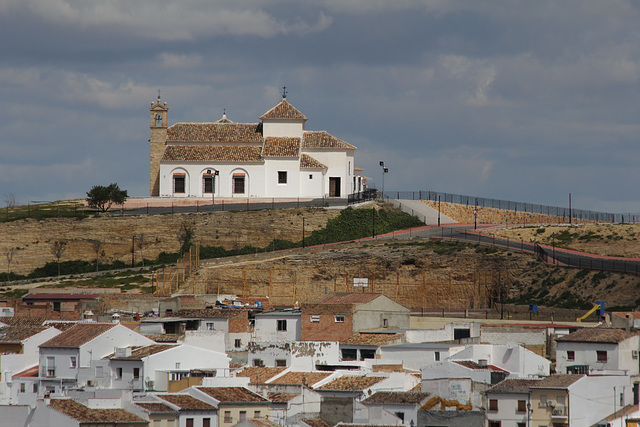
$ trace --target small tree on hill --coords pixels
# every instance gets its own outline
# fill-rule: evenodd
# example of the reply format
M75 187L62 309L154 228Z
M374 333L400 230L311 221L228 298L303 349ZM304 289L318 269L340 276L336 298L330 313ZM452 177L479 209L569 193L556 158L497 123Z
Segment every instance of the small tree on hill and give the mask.
M113 204L124 204L128 196L127 190L121 190L117 184L118 183L113 183L108 186L93 186L91 190L87 194L86 200L89 206L97 209L104 213L109 210Z

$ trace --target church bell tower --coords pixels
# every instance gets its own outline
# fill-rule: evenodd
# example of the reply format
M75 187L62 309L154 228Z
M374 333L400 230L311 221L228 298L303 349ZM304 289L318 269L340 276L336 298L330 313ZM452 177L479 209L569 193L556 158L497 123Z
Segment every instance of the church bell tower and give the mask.
M167 102L162 103L159 93L157 102L151 102L150 115L150 196L159 196L160 166L160 162L163 155L167 139L168 111Z

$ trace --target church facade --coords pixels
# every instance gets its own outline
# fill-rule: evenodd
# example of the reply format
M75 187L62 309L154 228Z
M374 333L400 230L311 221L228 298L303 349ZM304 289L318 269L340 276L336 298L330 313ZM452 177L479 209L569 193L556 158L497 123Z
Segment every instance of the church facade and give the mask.
M258 123L235 123L228 119L225 113L220 120L212 123L178 123L168 126L168 106L159 99L150 105L150 195L159 197L283 198L298 198L347 197L348 194L363 191L365 182L354 162L354 155L356 147L324 131L305 131L306 117L288 102L284 93L281 102L262 115Z

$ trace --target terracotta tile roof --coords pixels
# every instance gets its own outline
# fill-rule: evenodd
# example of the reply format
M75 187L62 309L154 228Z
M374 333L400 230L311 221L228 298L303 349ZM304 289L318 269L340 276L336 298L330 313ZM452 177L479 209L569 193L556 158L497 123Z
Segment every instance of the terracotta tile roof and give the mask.
M167 142L192 142L221 143L225 144L232 143L247 143L260 144L263 142L262 129L262 125L258 123L228 123L219 122L215 123L177 123L171 126L167 130Z
M327 169L327 166L320 162L315 159L307 154L302 154L300 158L300 167L306 169L315 169L313 168Z
M71 294L49 293L31 293L22 297L22 301L74 301L81 300L98 299L100 295L96 294Z
M261 120L283 119L308 120L301 112L294 107L284 98L283 98L281 102L272 108L261 116L260 117Z
M218 308L210 308L206 309L183 309L179 310L172 315L173 317L190 318L231 318L235 317L240 316L247 313L247 311L243 309L238 309L230 308L226 309Z
M40 347L69 347L76 348L92 340L112 328L116 326L116 324L110 323L79 323L55 337L40 345Z
M413 405L422 403L431 394L420 392L377 392L361 402L365 404L402 404Z
M405 335L395 333L391 334L379 333L358 333L342 341L341 340L341 344L350 345L362 345L377 346L391 343L399 341L403 339Z
M255 384L263 384L263 383L284 371L287 367L246 367L241 371L236 373L236 376L246 377L250 377L250 383Z
M32 367L13 375L13 377L38 377L39 375L39 366L37 365Z
M269 400L275 403L285 403L300 395L293 393L268 393L267 395Z
M160 398L179 407L181 411L182 410L215 410L215 407L203 401L189 395L185 394L166 394L164 395L156 395Z
M133 347L130 356L119 357L112 353L104 358L120 360L139 360L146 357L174 348L178 347L178 345L162 344L154 344L146 346L139 346Z
M176 343L182 336L183 335L173 334L162 334L158 335L144 335L148 338L153 340L154 341L162 343Z
M356 149L357 147L339 139L325 131L305 131L303 134L303 138L302 149L323 149L327 148L334 149Z
M320 304L353 304L368 303L372 301L383 294L376 293L352 293L352 294L328 296L320 300Z
M409 390L409 392L412 392L417 393L422 391L422 387L421 383L419 383L414 386L414 387Z
M402 364L377 364L372 366L373 373L374 372L402 372L405 370L404 369Z
M502 372L509 372L492 364L485 365L481 365L476 362L467 360L453 360L452 362L473 370L488 370Z
M49 321L45 321L45 326L52 326L59 330L64 332L65 331L75 326L79 322L71 322L57 321L53 321L47 320Z
M36 317L9 317L5 318L2 318L1 321L9 326L32 326L30 327L39 326L43 326L46 318Z
M285 384L306 385L310 387L319 382L333 374L330 372L287 372L287 373L278 378L270 383L275 384Z
M488 390L487 389L487 393L514 393L525 394L529 392L530 387L534 385L539 384L541 380L535 379L506 379L493 387Z
M181 161L186 162L219 161L248 162L262 162L261 154L262 146L248 146L212 145L199 146L189 145L168 145L165 149L161 162Z
M152 413L178 413L173 409L164 403L158 402L135 402L136 405L142 408L147 412Z
M585 376L586 375L580 374L557 374L546 377L539 381L534 385L531 386L531 388L561 388L563 389L568 387Z
M280 424L278 424L268 419L262 418L257 418L253 419L250 419L247 421L253 425L260 427L280 427Z
M362 376L347 376L345 375L334 380L318 388L317 390L339 390L350 391L348 390L360 391L364 390L384 380L386 377Z
M299 156L300 144L300 138L280 137L269 137L265 139L262 153L263 157L293 157L297 158Z
M323 420L318 418L319 419L302 419L302 421L306 424L311 427L332 427L331 425L327 423Z
M602 328L584 328L575 332L556 338L556 342L585 342L608 343L618 343L639 334L638 332L628 332L622 329Z
M236 403L261 402L267 403L269 401L263 397L243 387L198 387L196 388L217 400L223 403Z
M47 327L41 326L11 326L4 328L0 329L0 342L5 343L22 343L26 339L48 328Z
M92 409L82 404L71 399L51 399L49 407L57 411L83 423L135 423L148 424L148 421L141 418L123 409Z

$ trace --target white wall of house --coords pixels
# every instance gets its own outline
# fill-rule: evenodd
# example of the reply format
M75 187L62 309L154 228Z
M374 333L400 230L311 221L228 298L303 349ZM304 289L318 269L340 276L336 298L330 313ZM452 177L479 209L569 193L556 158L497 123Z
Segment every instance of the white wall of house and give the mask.
M470 338L476 338L481 336L481 324L478 322L452 322L447 324L441 329L412 329L406 331L406 341L409 343L423 343L428 342L430 343L454 340L456 330L464 329L469 330Z
M143 362L140 360L122 360L112 359L109 365L111 382L109 388L115 389L134 390L144 390L144 379L145 379L143 366ZM136 367L138 371L138 374L136 378L135 371Z
M263 120L263 127L262 131L265 138L270 137L287 137L302 138L305 127L305 122L299 119L295 120L282 120L284 119L270 120Z
M62 332L54 327L50 327L28 338L23 341L23 354L4 354L0 355L0 367L1 371L0 380L0 403L7 403L4 398L9 399L8 395L5 396L5 392L8 391L7 385L7 381L12 381L12 376L27 369L39 364L39 345L53 338Z
M527 422L527 410L520 412L518 410L518 401L522 401L529 402L529 397L528 393L496 393L486 392L486 417L488 421L500 421L505 426L517 426L517 423ZM498 407L497 411L491 410L489 408L489 401L495 398L498 402Z
M368 303L357 304L355 312L353 316L353 332L384 328L386 318L386 327L390 329L408 329L410 321L410 310L385 296L381 295Z
M615 409L621 409L620 393L623 393L623 399L622 403L625 405L632 403L632 388L629 376L623 375L614 375L612 376L586 376L569 386L569 425L592 425L613 413ZM616 395L614 397L614 387Z
M446 361L431 365L422 370L422 383L424 388L425 381L442 379L461 378L470 378L475 382L491 384L491 371L487 369L470 369L448 360Z
M567 366L578 365L588 365L591 369L598 370L609 371L622 370L627 371L629 375L638 375L639 371L639 360L638 356L639 344L639 336L634 336L617 344L611 343L571 342L558 341L556 347L556 360L558 373L566 373ZM603 362L598 361L598 351L606 351L607 361ZM568 360L568 351L574 351L574 360Z
M76 380L78 375L78 368L81 362L80 357L81 353L78 348L41 347L39 355L40 376L61 379L71 379ZM89 360L88 357L86 362L87 364Z
M324 177L324 186L327 197L329 194L329 177L340 177L340 197L344 197L353 192L353 179L354 157L354 150L348 150L341 151L322 149L304 149L303 153L307 154L327 167Z
M154 341L118 323L117 325L101 334L92 340L80 346L80 350L78 366L89 368L91 359L101 358L114 352L115 348L133 346L142 346L154 344Z
M395 415L391 412L385 409L385 405L364 405L358 402L354 406L354 423L366 425L409 425L411 419L413 419L415 425L417 425L417 417L413 418L410 414L406 416L406 422L404 423Z
M28 425L31 427L50 427L54 426L67 427L76 427L80 425L79 421L71 418L59 412L48 407L48 406L44 401L40 400L35 408L33 408L33 415ZM25 419L21 419L22 423L12 424L7 425L23 425Z
M212 197L211 193L204 193L203 176L208 169L218 170L219 174L215 179L215 196L228 198L233 197L265 197L264 188L264 164L260 163L243 163L227 164L196 162L192 163L166 162L160 164L160 197ZM173 173L185 173L185 193L173 193ZM245 192L237 194L233 192L233 173L245 173Z
M508 371L512 377L521 378L532 376L546 376L550 375L550 368L551 362L547 359L536 354L518 345L497 345L476 344L466 346L464 349L451 356L449 360L471 360L477 362L481 360L486 360L488 364L493 365Z
M322 169L302 169L299 171L300 197L316 198L328 194L328 190L325 186L325 181L328 182Z
M225 376L229 368L229 357L224 353L205 349L188 345L181 345L143 358L144 368L141 376L146 380L147 377L155 381L155 390L163 391L167 390L166 376L168 371L188 371L194 369L212 369L221 370L217 375Z
M339 342L308 341L291 342L291 369L298 371L308 371L315 370L317 365L326 365L337 364L340 359Z
M226 352L226 333L222 330L217 330L208 330L204 331L200 330L196 331L186 331L183 342L185 344L200 348L222 352Z
M272 197L297 197L301 188L300 175L300 163L299 158L265 158L264 167L264 177L263 181L264 187L263 194ZM279 183L279 172L286 172L286 183Z
M530 330L513 330L513 328L498 328L492 327L490 328L482 328L480 336L480 340L482 343L498 345L506 345L514 343L524 346L546 346L546 329Z
M301 336L301 312L270 312L272 313L255 314L255 326L253 336L256 341L267 342L287 342L300 340Z
M397 360L402 362L404 368L409 369L418 370L438 362L443 361L463 348L462 346L456 346L433 344L424 343L426 344L403 344L384 346L380 348L380 355L382 360Z

